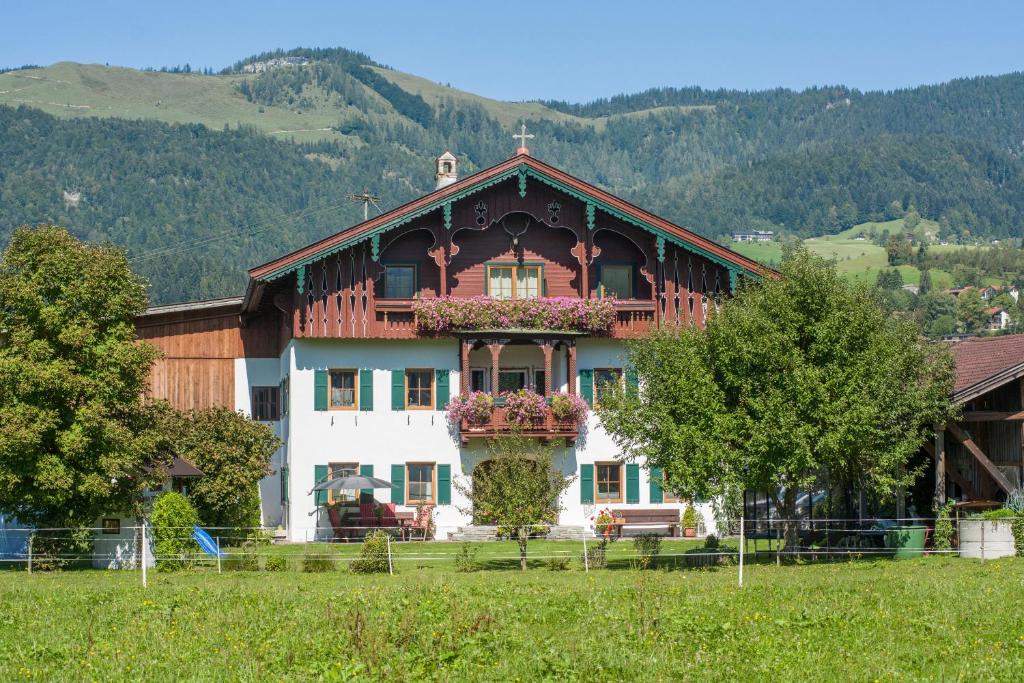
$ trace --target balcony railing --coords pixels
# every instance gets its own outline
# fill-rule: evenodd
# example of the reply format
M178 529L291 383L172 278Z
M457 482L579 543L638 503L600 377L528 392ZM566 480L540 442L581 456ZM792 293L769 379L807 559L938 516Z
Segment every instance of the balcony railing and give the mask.
M476 424L471 425L465 419L460 426L460 434L462 442L465 446L472 438L488 438L510 433L514 431L524 436L548 439L563 438L573 442L579 435L579 426L574 423L564 423L556 421L551 413L547 412L540 421L523 426L510 423L506 416L506 408L502 406L495 406L489 420L482 425Z
M374 309L380 337L395 339L411 339L420 336L413 305L413 300L395 299L382 299L375 302ZM642 336L656 326L656 303L652 301L634 300L622 300L614 302L616 316L609 335L614 338L628 338Z

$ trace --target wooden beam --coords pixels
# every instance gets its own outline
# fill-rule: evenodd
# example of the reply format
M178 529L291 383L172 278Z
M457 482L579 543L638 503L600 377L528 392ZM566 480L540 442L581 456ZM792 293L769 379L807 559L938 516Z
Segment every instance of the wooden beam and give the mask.
M997 411L963 411L960 422L982 422L1005 421L1024 421L1024 411L1015 411L1011 412Z
M971 453L1000 488L1001 488L1008 494L1012 492L1013 486L980 448L962 428L955 424L951 424L947 426L948 431Z
M968 495L972 499L978 499L979 497L972 484L961 475L951 464L949 459L944 456L944 473ZM936 461L936 450L932 443L926 442L922 446L932 458ZM938 431L936 435L937 443L941 438ZM943 484L943 493L945 488ZM937 478L939 473L937 471Z

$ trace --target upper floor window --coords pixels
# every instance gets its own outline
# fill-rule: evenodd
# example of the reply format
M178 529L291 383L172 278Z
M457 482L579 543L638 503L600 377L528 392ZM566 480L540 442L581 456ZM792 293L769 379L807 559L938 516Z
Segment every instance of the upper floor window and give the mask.
M355 410L357 403L357 370L332 369L329 373L329 383L330 409L341 410Z
M602 265L600 269L599 295L603 297L611 297L619 299L628 299L633 298L633 267L629 265Z
M433 409L433 386L434 372L430 369L410 369L405 372L406 396L406 409Z
M596 476L595 481L595 499L597 503L621 503L623 499L622 494L622 464L615 462L595 463Z
M594 389L593 394L595 403L599 405L602 401L602 397L606 395L615 388L620 386L622 382L622 370L619 368L595 368L593 372Z
M488 294L495 299L534 298L540 297L541 292L541 265L487 265L487 274Z
M414 298L416 291L416 265L385 265L385 282L384 293L386 298L409 299Z
M254 420L259 421L273 421L278 420L280 415L279 390L279 386L254 386L252 389L252 415Z

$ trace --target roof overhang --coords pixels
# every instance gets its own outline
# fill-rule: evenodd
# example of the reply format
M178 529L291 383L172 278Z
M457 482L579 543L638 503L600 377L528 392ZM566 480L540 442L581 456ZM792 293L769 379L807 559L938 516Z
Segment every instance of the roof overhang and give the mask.
M306 267L317 261L358 244L369 242L371 260L378 261L380 254L380 235L432 212L441 210L446 229L451 227L451 211L452 203L506 181L517 179L521 196L525 196L528 180L539 182L577 199L586 204L587 229L595 229L597 210L653 234L656 239L659 259L663 258L665 244L671 244L705 258L729 271L729 288L734 291L740 276L756 279L776 276L775 271L691 231L674 224L613 195L525 154L519 155L338 233L250 270L250 284L244 302L244 308L251 311L259 302L259 286L295 273L304 274Z
M1014 380L1024 377L1024 361L1022 363L1006 368L978 382L954 392L951 397L954 403L965 403Z

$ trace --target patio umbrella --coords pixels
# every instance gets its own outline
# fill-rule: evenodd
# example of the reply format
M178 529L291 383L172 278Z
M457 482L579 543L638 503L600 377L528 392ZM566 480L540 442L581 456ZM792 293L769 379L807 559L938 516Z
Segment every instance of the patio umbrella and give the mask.
M392 487L391 482L370 476L358 475L351 475L338 478L330 479L318 483L314 486L313 491L339 490L366 489L388 489Z

